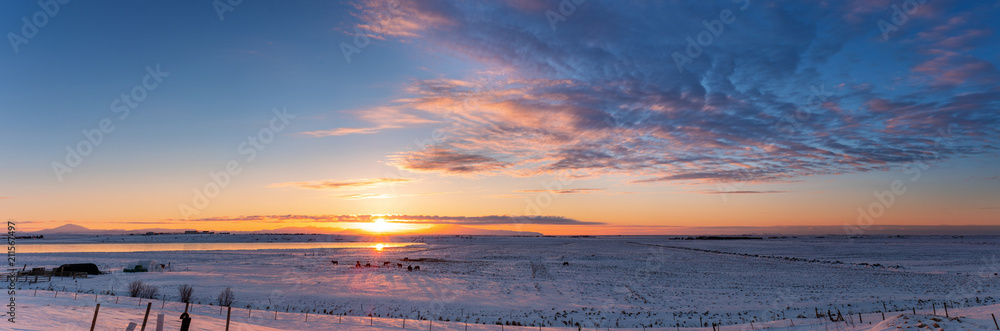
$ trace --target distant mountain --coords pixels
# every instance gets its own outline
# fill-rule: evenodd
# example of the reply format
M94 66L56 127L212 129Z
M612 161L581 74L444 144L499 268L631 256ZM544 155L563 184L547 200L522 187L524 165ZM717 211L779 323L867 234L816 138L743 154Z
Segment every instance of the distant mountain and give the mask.
M104 233L108 231L124 231L122 230L93 230L82 226L71 224L65 224L55 228L36 231L31 234L83 234Z
M182 233L188 229L174 229L152 228L132 230L116 229L90 229L83 226L72 224L65 224L54 228L35 231L29 233L35 235L50 235L57 234L66 235L81 234L92 235L107 234L112 235L117 234L140 233L152 232L161 233Z

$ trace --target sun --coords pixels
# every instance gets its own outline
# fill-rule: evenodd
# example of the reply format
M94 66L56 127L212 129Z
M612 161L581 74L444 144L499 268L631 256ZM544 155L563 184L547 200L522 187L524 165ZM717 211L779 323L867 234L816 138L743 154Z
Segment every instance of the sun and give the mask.
M386 221L385 219L379 218L375 218L372 223L364 224L364 227L367 231L380 233L385 232L389 232L395 230L396 228L394 224Z

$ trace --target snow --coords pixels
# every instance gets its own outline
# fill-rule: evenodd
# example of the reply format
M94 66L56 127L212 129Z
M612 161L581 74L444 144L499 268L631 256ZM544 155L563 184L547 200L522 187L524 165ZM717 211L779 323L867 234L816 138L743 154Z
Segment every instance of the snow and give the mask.
M110 291L122 296L127 283L137 279L158 286L165 296L168 321L175 321L183 307L177 301L177 286L192 283L198 323L215 326L226 321L215 306L207 306L224 287L231 286L236 292L235 314L255 329L316 329L345 327L317 323L341 318L359 328L370 313L375 324L398 330L404 317L408 328L419 325L462 330L466 321L477 330L492 330L497 322L547 327L632 328L642 327L672 329L720 323L727 329L772 328L874 330L917 325L917 316L900 315L942 313L946 301L952 315L967 318L934 320L945 329L992 327L991 313L1000 313L996 302L1000 295L1000 264L995 256L998 237L965 237L779 238L763 240L678 240L657 236L561 237L391 237L392 242L421 242L427 245L389 248L379 252L371 248L267 249L263 250L19 254L31 266L57 266L64 263L94 263L117 272L83 279L54 278L52 283L18 284L18 326L49 320L38 316L53 316L52 322L28 330L88 326L96 294L102 302L101 319L122 327L142 314L135 298L119 298L121 305L112 304ZM141 259L172 265L165 272L122 274L120 269ZM34 288L84 294L88 299L31 297ZM267 236L273 242L317 240L318 236ZM814 314L841 311L846 320L835 323ZM376 268L354 268L355 261L371 262ZM92 237L91 241L123 242L110 237ZM421 266L421 271L406 272L406 265ZM309 312L311 324L304 324L304 313ZM269 320L277 309L279 323ZM928 326L932 317L918 317ZM382 261L390 261L394 267L384 268ZM254 318L244 317L252 308ZM61 313L59 307L74 307ZM887 320L882 322L883 304ZM864 324L856 320L861 312Z

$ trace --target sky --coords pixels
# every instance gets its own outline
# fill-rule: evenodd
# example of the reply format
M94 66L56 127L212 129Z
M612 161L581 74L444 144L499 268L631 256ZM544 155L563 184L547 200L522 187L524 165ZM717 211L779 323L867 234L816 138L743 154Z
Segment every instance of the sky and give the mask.
M668 234L685 227L833 226L860 233L876 225L1000 225L1000 169L997 165L1000 122L1000 46L998 1L598 1L592 0L536 1L169 1L88 2L45 0L0 3L0 26L9 41L0 54L0 210L24 232L71 223L93 228L189 228L223 230L259 230L288 226L357 227L381 218L410 228L446 224L558 234Z

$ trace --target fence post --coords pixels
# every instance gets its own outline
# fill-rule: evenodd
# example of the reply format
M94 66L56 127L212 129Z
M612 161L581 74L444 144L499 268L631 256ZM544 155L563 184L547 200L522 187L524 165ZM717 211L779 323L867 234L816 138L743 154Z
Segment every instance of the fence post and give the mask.
M99 303L97 304L96 305L94 315L92 320L92 324L90 328L90 331L92 331L95 329L96 321L98 316L100 305L100 303Z
M227 315L225 331L229 331L230 320L231 312L231 306L227 307Z
M950 317L949 316L947 306L947 302L946 302L942 305L944 305L944 309L946 314L946 318Z
M157 316L157 320L156 331L163 331L164 325L164 319L165 315L161 313L160 312Z
M994 314L991 313L991 315L994 321L995 325L995 327L998 329L996 330L1000 330L1000 325L998 325L997 320Z
M148 302L147 304L147 308L145 313L142 325L140 330L143 331L145 331L151 307L152 302Z

